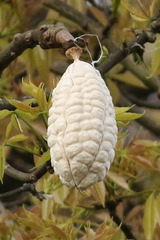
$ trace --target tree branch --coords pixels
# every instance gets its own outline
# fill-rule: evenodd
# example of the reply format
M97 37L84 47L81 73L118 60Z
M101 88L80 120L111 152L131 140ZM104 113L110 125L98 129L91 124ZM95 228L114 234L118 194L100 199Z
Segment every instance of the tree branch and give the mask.
M44 5L44 6L48 7L57 11L62 15L68 18L76 23L80 26L85 30L87 30L92 33L94 33L100 36L101 35L103 30L103 26L87 16L84 15L78 11L74 8L70 6L64 2L63 2L59 0L42 0L42 2Z
M128 70L134 75L146 86L151 90L153 90L153 91L158 89L159 87L160 89L160 83L158 78L156 77L152 77L148 78L148 77L150 74L145 67L141 66L142 65L137 65L136 63L132 61L127 58L122 61L122 64L126 70Z
M131 53L136 52L138 53L144 51L144 44L148 42L152 43L155 42L156 38L156 33L160 33L160 15L153 20L152 20L150 28L145 31L134 30L134 33L136 37L136 39L128 45L124 44L123 48L115 52L110 54L106 60L99 66L98 65L98 69L101 73L103 75L111 69L120 62ZM154 84L150 85L151 90L156 90L160 88L159 84L155 82Z
M2 71L15 59L20 55L28 48L33 48L37 45L41 45L39 46L44 49L55 48L62 48L65 50L75 45L73 39L74 41L74 38L62 24L58 24L56 25L43 25L38 29L28 31L23 33L19 33L15 35L13 40L4 50L0 52L0 72L2 75ZM84 42L82 43L78 42L79 46L81 43L84 47Z
M5 168L5 174L9 176L22 182L31 183L31 182L35 182L39 179L48 171L51 173L53 173L53 169L51 167L50 162L47 162L45 163L41 166L38 168L37 168L30 173L28 173L22 172L12 167L10 164L6 163Z
M140 106L148 108L156 109L160 109L160 101L159 96L157 92L150 92L150 90L145 88L133 86L129 84L124 83L119 81L115 78L112 80L116 80L116 84L118 87L123 96L125 96L128 100L137 105Z
M45 200L45 197L43 193L42 192L38 192L36 189L34 184L32 183L24 183L23 186L8 192L0 194L0 199L3 199L13 197L13 195L17 195L23 192L30 191L28 192L32 193L33 196L36 196L41 202L44 198Z

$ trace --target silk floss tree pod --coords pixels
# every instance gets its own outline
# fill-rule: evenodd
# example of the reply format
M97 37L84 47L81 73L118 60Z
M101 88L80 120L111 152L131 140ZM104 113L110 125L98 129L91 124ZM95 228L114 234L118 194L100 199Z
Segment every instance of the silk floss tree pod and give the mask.
M117 141L117 129L115 117L115 112L110 93L98 70L88 63L79 60L79 57L77 53L77 47L73 47L70 51L68 50L74 61L67 69L61 78L57 86L53 91L52 96L52 106L49 111L48 128L47 134L48 136L48 144L50 148L51 162L55 172L59 177L62 183L71 188L76 187L81 190L84 190L90 187L99 181L104 180L106 173L109 169L115 155L114 149Z

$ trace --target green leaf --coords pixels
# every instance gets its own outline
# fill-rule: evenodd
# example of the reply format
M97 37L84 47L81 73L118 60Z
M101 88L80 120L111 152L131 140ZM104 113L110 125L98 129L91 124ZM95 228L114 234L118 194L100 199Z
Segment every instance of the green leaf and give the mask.
M38 115L39 113L38 109L34 107L33 109L32 107L27 105L24 100L24 102L23 102L13 99L7 99L7 101L18 109L24 112L26 112L30 113L34 115Z
M25 83L22 79L22 83L24 88L29 94L30 95L34 97L36 100L37 98L37 86L36 86L32 83L30 79L29 80L29 84Z
M44 84L43 83L39 85L37 89L37 99L39 106L41 110L46 110L47 108L47 102L45 93L43 88Z
M148 17L140 17L135 15L131 13L130 14L131 16L134 20L142 22L147 22L151 19Z
M0 113L0 120L13 113L11 112L13 111L6 110L1 110Z
M19 135L16 135L10 138L5 142L7 143L12 143L26 140L28 137L22 134L17 134Z
M143 226L145 234L147 240L152 240L153 238L154 231L156 223L156 211L155 202L154 193L152 193L148 198L145 205L145 208L143 220Z
M116 116L117 115L128 111L136 105L132 105L131 107L115 107Z
M37 163L36 166L37 167L41 166L43 164L49 160L50 160L51 156L50 158L50 149L49 149L44 153L43 154Z
M158 9L159 8L158 3L157 1L152 1L149 7L149 13L150 17L153 17L155 13L156 9Z
M118 122L119 126L123 126L123 122L122 121L128 121L137 119L143 116L144 114L145 113L139 114L140 113L136 113L126 112L128 111L135 106L133 105L130 107L115 107L116 117L116 121L121 121L119 122Z
M116 121L128 121L137 119L143 116L144 114L145 113L140 114L136 113L125 112L117 115L116 116Z
M108 178L119 186L127 190L130 190L129 186L124 177L115 172L114 172L110 170L110 171L107 172L107 176Z
M104 46L102 47L105 54L106 55L110 54L109 53L109 52L106 46Z
M5 158L4 149L4 145L0 145L0 180L3 184L3 179L5 167Z
M156 217L156 221L160 226L160 195L159 193L157 197L156 195L155 202L155 211Z
M27 120L33 120L39 117L38 116L37 114L33 114L28 112L23 112L22 110L16 109L15 112L17 115L18 116L19 116Z
M126 127L129 123L130 122L117 121L117 127Z
M147 13L148 12L145 12L141 7L140 10L137 6L136 8L135 6L130 4L130 1L126 0L121 0L121 2L126 9L130 12L130 14L134 15L134 16L138 18L136 20L140 19L144 19L148 20L150 19Z
M21 132L23 132L23 130L21 126L20 121L18 119L16 114L14 114L14 116L15 120L13 124L15 128L19 130Z
M12 119L11 121L8 125L6 130L6 134L4 135L6 135L6 139L7 139L11 131L13 124Z

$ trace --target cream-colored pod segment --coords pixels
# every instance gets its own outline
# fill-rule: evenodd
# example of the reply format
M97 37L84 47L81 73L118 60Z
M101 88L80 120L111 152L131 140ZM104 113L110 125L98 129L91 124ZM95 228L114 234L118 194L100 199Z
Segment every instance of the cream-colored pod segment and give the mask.
M77 59L69 66L56 87L53 91L52 98L52 106L49 112L48 129L47 133L48 137L48 144L50 148L51 162L55 172L59 176L62 183L71 188L76 187L83 190L104 179L107 171L110 167L115 155L114 149L117 141L117 130L114 107L110 93L103 80L98 70L97 70L88 63L81 61Z

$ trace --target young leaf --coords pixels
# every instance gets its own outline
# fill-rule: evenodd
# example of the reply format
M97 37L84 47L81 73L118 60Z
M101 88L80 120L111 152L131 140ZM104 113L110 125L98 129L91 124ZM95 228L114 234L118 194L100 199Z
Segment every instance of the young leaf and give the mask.
M109 52L106 46L104 46L102 47L105 54L106 55L110 54L109 53Z
M28 84L23 81L22 82L24 88L29 94L30 95L34 97L36 100L37 96L37 86L36 86L32 83L30 79L29 80L29 84Z
M49 235L53 237L54 232L53 231L50 226L49 228L48 226L48 228L43 229L43 231L41 231L41 235L40 233L37 238L35 240L41 239L40 240L44 239L48 240L47 236Z
M3 184L3 180L5 165L5 158L4 149L4 145L1 145L0 148L0 180Z
M39 106L41 110L46 110L47 108L47 104L46 97L43 87L44 84L40 84L37 89L37 99Z
M140 19L142 22L142 20L146 21L144 20L148 21L150 19L147 13L148 12L146 12L140 8L139 10L138 7L134 7L134 6L130 4L128 0L122 0L121 2L126 9L131 13L129 14L135 15L133 16L138 18L136 20Z
M52 229L57 236L57 237L61 237L59 238L61 239L67 240L68 239L64 231L57 226L53 223L52 222L51 227Z
M155 204L154 193L152 193L148 198L146 202L145 207L143 222L143 226L145 234L147 240L152 240L153 238L154 231L156 223L156 213Z
M13 125L12 118L10 122L8 125L6 130L6 134L4 135L6 135L6 139L7 139L11 131Z
M142 166L150 168L154 168L153 164L152 163L152 162L145 158L139 155L134 155L136 156L132 155L133 156L130 155L131 160L132 160L142 165Z
M115 107L116 117L116 121L128 121L137 119L144 115L144 113L140 114L136 113L126 112L128 111L135 106L133 105L130 107ZM121 125L122 125L122 123L118 124Z
M156 221L160 226L160 195L159 193L157 197L156 195L155 202L155 211L156 217Z
M23 110L16 109L15 112L17 115L18 116L19 116L27 120L33 120L37 118L39 116L37 114L33 114L28 112L21 111Z
M122 121L117 121L117 127L126 127L129 123L130 122L125 122L125 123Z
M103 207L105 207L105 194L106 194L104 182L102 181L97 183L96 183L92 189L91 188L91 192L94 197L97 201L98 203L102 204Z
M43 154L37 163L36 166L37 167L41 166L43 164L49 160L50 160L51 156L50 158L50 150L48 149L47 151L43 153Z
M136 113L125 112L117 115L116 116L116 121L128 121L137 119L143 116L144 114L145 113L140 114Z
M29 106L24 102L19 101L14 99L7 99L7 101L18 109L24 112L28 112L34 115L38 115L39 113L38 109L37 108L33 108L30 106Z
M131 13L130 14L131 16L134 20L142 22L146 22L150 20L150 18L148 17L140 17L135 15Z
M155 13L155 10L160 8L159 7L158 5L159 5L157 1L151 1L151 3L149 7L149 13L150 17L153 17Z
M0 113L0 120L13 113L11 112L13 111L6 110L1 110Z
M23 130L21 126L20 121L19 122L18 118L16 114L13 114L15 120L13 124L15 128L19 130L21 132L23 132Z
M38 231L43 231L44 228L45 230L45 226L42 220L37 215L30 211L28 211L24 209L25 211L26 218L25 216L25 218L19 217L18 218L19 222L22 223L27 226Z
M28 137L22 134L17 134L19 135L16 135L8 139L6 142L9 143L17 142L22 141L27 139Z
M117 173L110 170L110 171L107 172L107 176L108 178L119 186L127 190L131 190L129 188L129 186L124 177L118 174Z
M130 106L132 107L115 107L115 109L116 115L129 111L130 109L134 107L134 105Z

